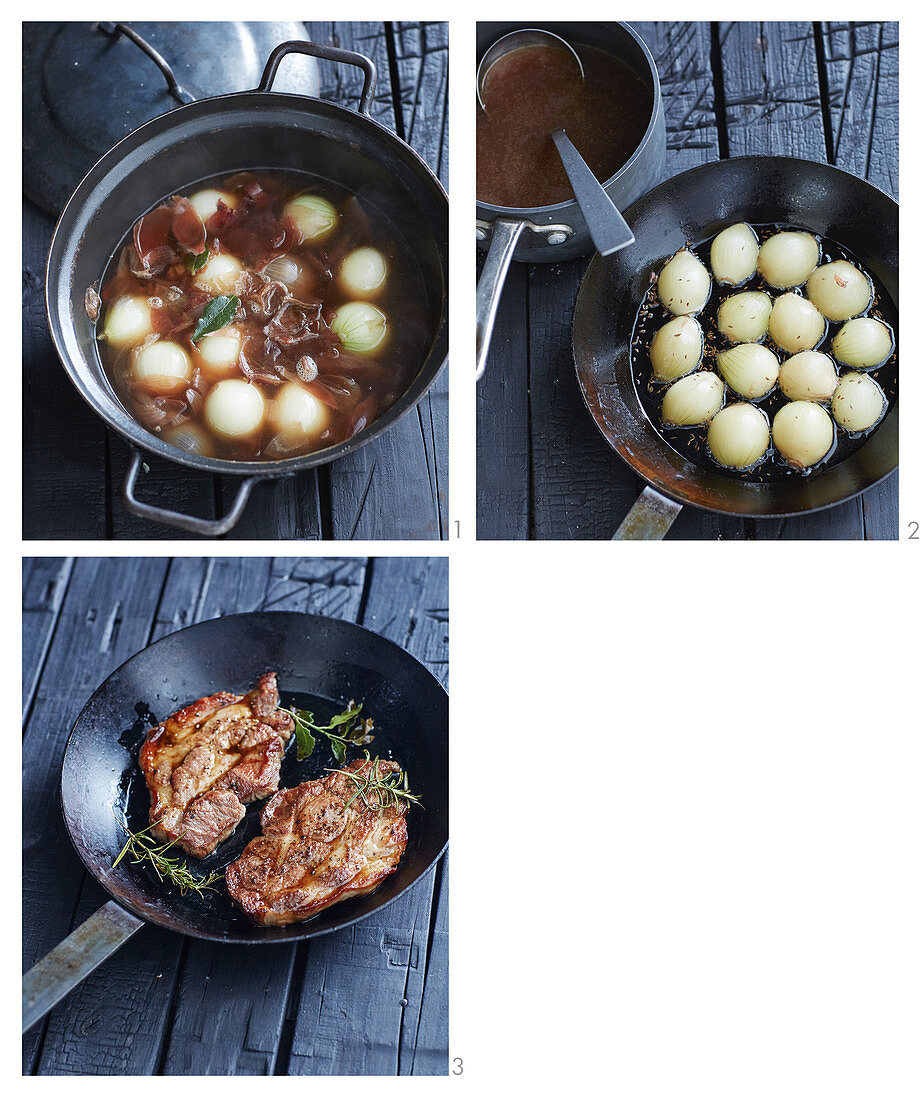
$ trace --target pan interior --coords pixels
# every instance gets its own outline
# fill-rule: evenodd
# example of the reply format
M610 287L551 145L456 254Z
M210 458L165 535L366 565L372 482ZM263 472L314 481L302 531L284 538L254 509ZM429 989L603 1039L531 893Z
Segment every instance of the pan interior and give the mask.
M79 717L66 749L62 779L62 802L66 824L79 855L92 874L113 897L145 920L196 937L236 942L253 942L308 938L346 926L381 907L413 884L442 852L448 837L447 778L447 699L442 687L423 666L394 644L353 624L294 613L254 613L201 623L163 639L129 660L102 685ZM408 847L396 871L374 893L332 907L306 922L275 929L254 927L231 902L222 883L202 897L159 881L146 864L132 865L127 859L111 867L125 840L122 819L135 831L149 824L147 790L136 757L147 730L185 704L220 689L246 693L263 671L277 671L283 705L312 709L320 719L334 715L351 699L364 702L364 713L376 719L371 753L396 759L407 772L411 790L420 795L424 809L412 805L408 812ZM251 804L238 830L204 861L175 852L196 875L224 869L260 831L259 817L264 801ZM280 786L292 786L325 774L325 768L337 766L323 738L308 761L297 762L294 737L289 741L281 771Z
M892 405L880 426L851 456L810 476L787 479L784 483L762 484L727 477L716 469L710 471L669 446L649 419L638 397L631 371L630 343L637 309L665 260L686 245L705 241L733 222L797 225L842 245L855 255L896 307L898 299L897 206L891 199L863 181L825 165L788 158L750 157L714 162L668 180L637 202L626 214L637 243L606 258L594 256L581 287L575 308L573 342L577 376L587 407L607 441L643 479L675 500L713 511L752 516L780 516L807 512L835 504L863 491L890 473L897 465L897 402Z

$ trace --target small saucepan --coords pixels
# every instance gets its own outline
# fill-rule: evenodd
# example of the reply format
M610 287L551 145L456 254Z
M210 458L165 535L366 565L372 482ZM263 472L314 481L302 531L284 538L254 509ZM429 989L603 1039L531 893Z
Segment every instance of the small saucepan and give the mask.
M478 200L476 229L478 248L488 249L477 288L477 378L481 377L486 366L490 340L504 281L512 259L529 263L554 263L593 252L594 246L582 212L576 200L536 208L506 208ZM621 22L547 23L479 23L477 31L478 61L499 37L526 26L552 32L578 48L582 45L596 48L613 55L628 65L651 91L651 115L642 141L626 163L603 186L618 209L623 210L661 180L666 154L666 132L659 78L654 60L643 41L629 24Z
M374 64L362 54L294 40L278 46L270 55L258 89L210 98L179 107L139 127L106 153L85 177L63 211L51 244L46 281L46 301L51 334L65 369L80 394L103 419L132 445L133 453L123 492L127 508L137 515L202 535L222 535L238 521L254 484L261 479L289 476L346 455L376 438L422 399L447 359L448 207L446 192L424 161L401 139L369 116L376 76ZM370 200L409 241L422 270L426 299L422 304L429 337L423 362L404 394L368 427L350 439L314 453L277 461L241 462L196 455L172 446L147 430L129 415L112 388L101 363L93 326L84 312L84 292L99 280L122 237L140 215L169 195L198 180L250 169L307 170ZM133 493L142 464L142 450L193 468L245 477L227 515L211 521L143 503ZM286 54L296 52L360 68L365 78L357 112L311 97L270 91L279 63Z
M606 441L649 484L616 533L616 538L645 539L662 538L684 505L747 517L784 517L829 508L866 490L893 472L898 462L898 403L893 401L881 425L850 455L808 476L772 482L741 481L724 475L717 467L700 466L669 445L645 413L631 375L630 346L637 309L666 259L687 244L698 245L729 225L740 222L793 225L831 239L853 253L898 307L898 207L894 200L865 181L825 164L774 156L750 156L708 163L666 180L625 212L636 239L633 245L608 257L592 259L577 296L573 326L573 347L577 376L586 405Z
M448 697L443 687L422 664L394 643L353 623L294 612L254 612L201 622L163 638L128 660L98 689L79 716L65 750L61 782L62 814L78 857L112 898L23 977L23 1031L34 1024L147 922L189 936L228 943L261 944L303 940L343 929L389 904L417 882L445 850L448 842ZM316 700L361 701L377 727L370 751L399 761L422 805L408 810L408 846L398 867L374 892L330 907L306 922L279 927L255 927L234 907L222 886L200 896L159 881L148 868L125 859L113 866L125 841L121 818L136 832L149 824L149 798L136 758L147 729L183 705L221 689L246 693L265 671L277 671L282 703L312 707ZM260 831L262 801L251 804L240 827L205 860L191 862L197 873L224 869ZM323 774L325 749L319 744L309 760L297 763L294 744L290 741L281 766L281 787L291 787Z

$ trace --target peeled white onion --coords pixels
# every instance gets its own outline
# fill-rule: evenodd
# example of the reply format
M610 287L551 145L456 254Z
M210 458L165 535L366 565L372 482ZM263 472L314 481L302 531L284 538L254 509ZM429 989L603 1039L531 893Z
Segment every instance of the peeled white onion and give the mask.
M829 414L820 404L808 401L793 401L784 405L775 415L772 427L772 437L775 448L789 464L800 469L808 469L822 460L832 447L834 439L834 426Z
M861 317L847 321L842 327L832 341L832 350L835 357L842 364L853 367L867 369L876 367L882 364L890 357L894 347L893 336L890 327L875 318Z
M759 463L768 450L770 437L769 422L762 410L748 403L736 403L721 409L711 421L708 431L708 447L715 461L724 466L739 469L747 469Z
M700 323L691 316L681 315L668 322L657 331L651 345L650 356L654 377L659 381L672 381L696 369L702 361L704 346L704 339Z
M717 328L731 343L754 342L759 341L767 332L773 301L767 293L756 291L746 291L729 296L720 306L717 315Z
M718 368L723 378L733 390L742 396L752 400L762 397L770 391L776 383L779 372L779 362L775 355L764 345L752 343L736 345L729 349L718 353L716 360Z
M229 208L234 209L237 204L237 199L232 193L210 188L199 191L192 195L189 201L203 222L217 211L219 201Z
M338 306L329 326L338 336L341 343L347 350L362 354L369 354L381 348L388 334L387 316L373 304L357 301Z
M305 441L318 438L329 425L331 418L331 410L300 384L292 382L282 386L270 406L269 418L274 430L289 440Z
M204 373L212 378L228 376L236 372L241 348L241 333L233 326L227 326L201 338L196 345L196 349L199 365Z
M665 425L682 426L691 426L705 423L715 415L723 403L725 388L720 378L710 371L699 371L681 378L670 386L664 397L662 409L662 419Z
M339 282L347 293L366 298L375 297L382 291L386 283L388 271L387 261L379 250L369 247L361 247L350 252L343 260L339 270Z
M162 432L162 438L173 445L181 449L197 455L210 456L213 452L212 442L206 433L198 425L191 423L186 423Z
M147 389L158 394L168 394L180 390L190 381L193 372L192 363L188 354L180 345L166 340L157 340L139 349L134 357L132 372L135 381L142 384Z
M837 260L818 267L808 279L806 288L809 299L831 321L843 321L857 316L866 310L872 300L872 287L869 278L846 260Z
M658 294L663 305L672 313L676 315L694 314L700 311L708 300L711 289L711 280L707 269L693 252L684 249L669 260L661 271L658 280Z
M815 348L823 339L826 329L826 322L824 317L810 301L798 294L790 292L782 295L774 301L769 320L769 334L777 346L783 350L792 353Z
M785 396L791 400L829 401L838 385L838 375L834 364L830 357L817 351L807 350L796 353L782 363L779 375L779 385Z
M815 237L805 231L782 231L771 236L760 246L757 267L758 272L769 285L780 289L791 288L802 285L820 261L820 245Z
M151 310L145 298L134 296L124 296L117 299L107 311L103 334L107 342L114 346L126 346L142 342L152 331Z
M329 234L336 224L338 217L337 211L329 201L315 194L302 194L289 202L285 208L285 213L290 216L300 232L300 242L319 240Z
M219 253L211 256L204 266L196 274L193 281L196 287L213 295L230 295L234 294L237 281L243 269L240 261L230 254Z
M205 420L213 430L224 436L235 438L247 436L255 432L262 423L264 412L263 398L258 388L242 379L226 379L217 383L207 395L204 408Z
M864 432L878 423L884 412L887 402L883 391L873 377L865 373L849 372L842 377L832 398L832 412L837 423L848 432Z
M737 223L721 231L712 242L710 257L712 271L718 284L737 286L751 278L756 270L759 247L758 239L753 229L747 223Z

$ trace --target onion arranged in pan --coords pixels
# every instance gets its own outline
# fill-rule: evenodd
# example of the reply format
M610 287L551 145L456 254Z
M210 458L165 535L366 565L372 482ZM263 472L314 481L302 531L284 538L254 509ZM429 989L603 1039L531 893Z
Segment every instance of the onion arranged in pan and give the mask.
M696 369L702 361L704 349L704 340L701 326L695 318L688 316L679 316L668 322L657 331L651 345L650 356L654 378L661 382L672 381Z
M846 322L833 339L832 350L836 359L844 365L856 368L871 369L881 365L890 358L894 347L893 335L889 326L877 319L868 317L860 317Z
M727 406L719 411L711 421L708 431L708 446L713 458L721 465L736 469L750 469L763 460L769 447L770 433L768 418L759 408L748 403L738 403Z
M779 362L775 355L764 345L752 343L738 345L717 355L718 368L728 385L741 396L753 400L764 396L775 386L779 373Z
M811 302L798 294L789 292L776 299L772 307L769 320L769 334L774 343L782 350L791 353L815 348L823 339L826 331L826 322L823 316Z
M772 306L772 300L768 294L758 291L750 291L733 294L720 305L717 315L717 329L732 343L752 343L760 340L767 334Z
M657 285L660 299L665 308L675 315L696 314L703 308L708 300L711 290L711 279L705 266L693 252L685 248L672 257L660 272Z
M838 375L834 364L830 357L822 353L810 350L806 350L797 353L784 361L781 366L779 374L779 385L785 396L791 400L829 401L833 395L838 383Z
M820 260L820 244L816 237L806 232L786 230L772 235L760 245L757 263L757 271L770 286L780 289L788 289L803 285Z
M775 415L772 428L772 437L775 448L788 463L799 469L808 469L822 460L830 450L834 441L834 427L830 416L822 406L814 402L804 401L792 401L783 406Z
M723 285L738 286L752 277L756 270L759 250L759 241L753 229L747 223L738 223L724 229L713 240L710 252L711 269L717 282Z
M820 266L808 277L806 289L809 298L825 317L832 321L844 321L862 314L870 305L873 294L870 280L852 264L841 259Z
M672 426L692 426L706 423L716 414L723 404L725 387L720 378L710 371L698 371L679 379L670 386L664 397L662 408L662 418L665 425Z
M885 395L878 383L867 373L849 372L841 378L832 399L832 411L834 419L845 430L851 433L862 433L872 428L881 420L887 405Z
M118 347L135 345L144 340L152 331L151 309L146 299L139 296L126 295L117 299L108 310L103 331L104 338L111 345Z

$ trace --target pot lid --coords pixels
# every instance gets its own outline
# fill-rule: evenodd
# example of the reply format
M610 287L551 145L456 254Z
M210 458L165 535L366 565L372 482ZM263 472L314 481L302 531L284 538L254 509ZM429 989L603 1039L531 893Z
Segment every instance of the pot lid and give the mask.
M23 24L23 178L25 194L49 213L58 215L86 172L112 146L143 123L192 100L256 88L271 50L282 41L309 39L302 22L141 22L129 24L77 22L67 23L35 22ZM272 90L317 96L320 78L315 58L292 54L281 68Z

